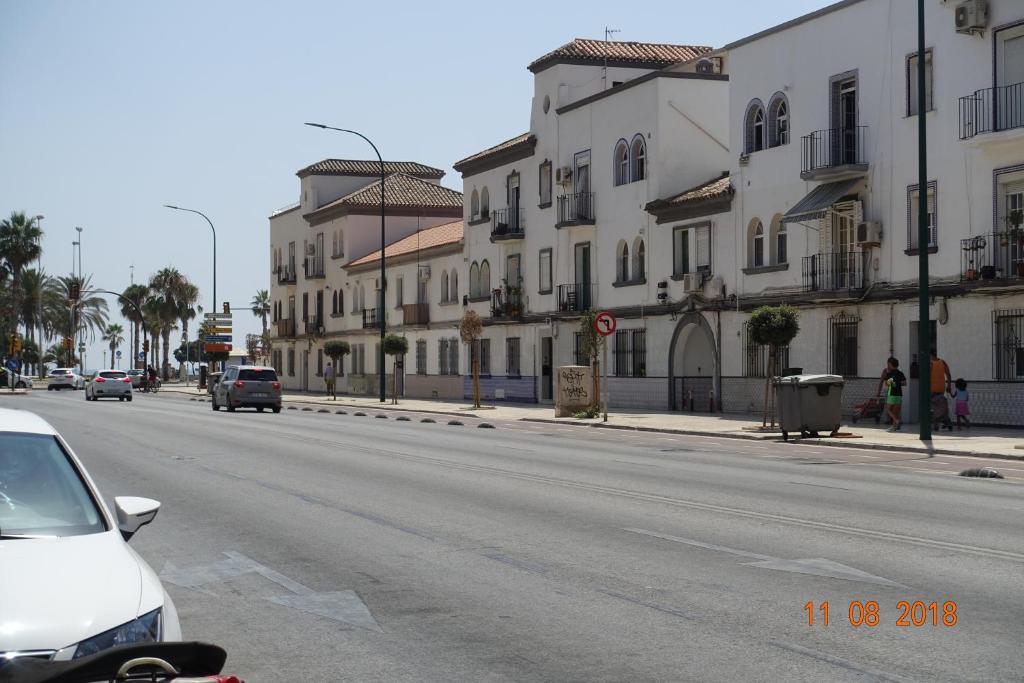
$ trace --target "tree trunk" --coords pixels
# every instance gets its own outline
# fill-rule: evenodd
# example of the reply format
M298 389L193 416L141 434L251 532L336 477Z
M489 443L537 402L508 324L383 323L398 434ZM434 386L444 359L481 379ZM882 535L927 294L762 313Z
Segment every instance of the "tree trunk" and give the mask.
M769 357L766 371L763 416L762 428L767 428L769 419L770 391L771 378L774 372L774 357L775 355L773 347L769 347ZM771 423L774 428L774 410L771 411L772 416Z
M397 356L395 356L393 363L392 402L393 405L397 405L397 372L398 368L397 363Z
M140 338L140 325L137 323L133 323L134 341L133 351L131 360L132 362L131 366L133 369L138 357Z
M472 375L473 373L473 386L474 408L477 409L481 408L480 401L480 386L479 382L480 366L479 351L473 355Z
M601 388L600 371L600 363L596 355L592 356L593 394L593 400L590 407L600 407L600 392Z
M169 326L162 331L162 377L163 381L167 381L169 378L169 351L171 330Z

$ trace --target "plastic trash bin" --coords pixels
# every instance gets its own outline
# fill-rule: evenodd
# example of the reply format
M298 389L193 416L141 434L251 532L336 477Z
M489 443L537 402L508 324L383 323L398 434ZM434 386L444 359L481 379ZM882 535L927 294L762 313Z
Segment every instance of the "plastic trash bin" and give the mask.
M784 440L788 440L790 433L796 433L803 437L817 437L821 431L832 435L837 432L841 423L842 391L845 380L839 375L792 375L776 379L775 385L775 396Z

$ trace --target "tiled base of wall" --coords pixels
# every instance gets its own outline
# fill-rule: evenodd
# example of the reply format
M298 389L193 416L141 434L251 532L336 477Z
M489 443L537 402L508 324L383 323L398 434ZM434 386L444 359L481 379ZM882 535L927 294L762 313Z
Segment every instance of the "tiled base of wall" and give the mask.
M414 374L405 376L405 398L416 398L446 400L459 400L463 398L463 377L455 375L422 375Z
M491 401L501 400L526 403L536 403L538 399L536 392L537 382L535 376L524 376L517 378L490 376L492 377L480 377L480 394L482 400ZM472 376L465 376L463 383L463 398L473 399L473 381ZM497 394L501 394L502 398L497 398Z

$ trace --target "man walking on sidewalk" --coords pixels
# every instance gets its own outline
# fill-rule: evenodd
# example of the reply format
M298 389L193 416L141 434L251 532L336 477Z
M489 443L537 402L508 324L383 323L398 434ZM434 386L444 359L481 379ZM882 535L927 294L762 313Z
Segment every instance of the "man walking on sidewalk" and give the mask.
M941 426L945 426L948 430L952 432L952 422L949 416L948 403L946 397L947 393L952 395L952 380L950 371L947 363L938 357L936 348L932 348L930 352L930 384L932 417L935 422Z
M332 400L336 400L335 385L335 371L332 362L328 362L324 370L323 374L326 385L327 394Z

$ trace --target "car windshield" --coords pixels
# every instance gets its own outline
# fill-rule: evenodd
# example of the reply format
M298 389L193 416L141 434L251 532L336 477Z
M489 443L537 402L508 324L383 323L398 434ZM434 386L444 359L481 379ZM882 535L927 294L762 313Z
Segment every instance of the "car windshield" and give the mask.
M128 375L122 371L103 371L99 373L99 377L100 376L107 379L123 379Z
M66 369L56 369L52 370L51 375L59 375L68 374L68 370Z
M0 433L0 538L19 535L66 536L86 535L106 531L106 526L98 507L75 468L55 437L48 435L17 433Z
M239 371L238 380L257 381L277 381L276 372L272 369L243 369Z

